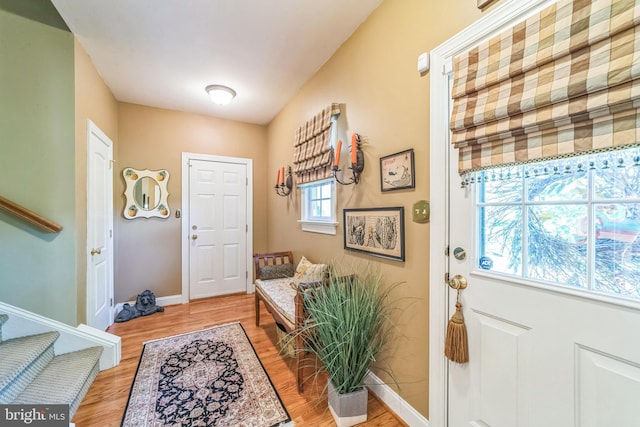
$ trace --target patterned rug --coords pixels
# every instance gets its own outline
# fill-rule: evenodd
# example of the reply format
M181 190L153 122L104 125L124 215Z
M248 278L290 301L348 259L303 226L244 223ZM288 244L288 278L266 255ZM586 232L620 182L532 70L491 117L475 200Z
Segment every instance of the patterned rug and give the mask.
M122 422L122 426L140 427L181 426L203 426L290 427L294 425L280 398L240 323L232 323L181 335L150 341L145 343Z

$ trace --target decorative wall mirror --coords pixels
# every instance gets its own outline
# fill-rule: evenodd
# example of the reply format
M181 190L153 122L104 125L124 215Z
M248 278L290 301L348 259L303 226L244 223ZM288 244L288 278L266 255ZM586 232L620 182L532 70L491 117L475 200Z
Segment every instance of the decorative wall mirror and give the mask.
M168 196L167 185L170 173L166 170L139 170L132 168L125 168L123 171L126 187L125 191L126 203L124 210L124 217L128 219L157 217L164 218L169 217L170 213L167 201Z

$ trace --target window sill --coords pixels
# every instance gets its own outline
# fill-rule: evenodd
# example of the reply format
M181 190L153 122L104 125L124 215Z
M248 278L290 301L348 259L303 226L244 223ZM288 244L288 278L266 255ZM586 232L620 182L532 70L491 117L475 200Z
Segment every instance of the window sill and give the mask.
M297 220L301 225L303 231L325 234L336 235L336 230L339 223L335 222L323 222L315 221Z

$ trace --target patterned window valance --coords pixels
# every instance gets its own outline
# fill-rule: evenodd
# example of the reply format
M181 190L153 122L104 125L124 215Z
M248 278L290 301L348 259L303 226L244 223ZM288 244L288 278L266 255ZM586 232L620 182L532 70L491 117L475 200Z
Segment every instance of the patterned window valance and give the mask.
M340 114L340 109L339 104L333 103L298 128L296 132L294 146L293 171L297 177L296 181L301 184L327 178L332 176L331 170L333 155L333 149L331 145L331 133L332 117Z
M452 142L459 151L459 171L463 176L466 172L500 166L576 155L580 153L614 149L640 142L640 0L560 0L536 15L454 59L453 110L451 120Z

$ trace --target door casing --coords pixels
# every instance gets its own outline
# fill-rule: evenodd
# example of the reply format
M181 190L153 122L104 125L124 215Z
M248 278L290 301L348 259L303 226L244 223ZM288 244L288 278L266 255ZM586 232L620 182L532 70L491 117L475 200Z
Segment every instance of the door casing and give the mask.
M190 277L189 272L190 266L189 259L190 233L188 221L189 215L189 160L197 160L243 164L247 167L247 232L246 257L246 263L249 273L246 282L246 289L247 293L254 292L254 286L252 280L251 270L253 255L253 176L252 159L240 158L184 152L182 154L182 193L181 216L182 220L181 233L182 267L182 304L190 303L190 294L189 283Z

